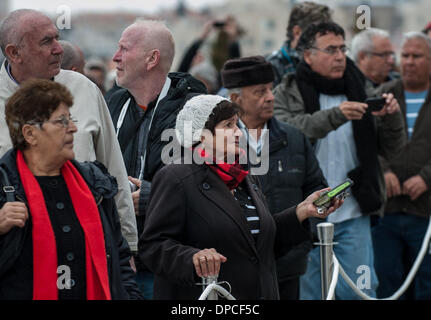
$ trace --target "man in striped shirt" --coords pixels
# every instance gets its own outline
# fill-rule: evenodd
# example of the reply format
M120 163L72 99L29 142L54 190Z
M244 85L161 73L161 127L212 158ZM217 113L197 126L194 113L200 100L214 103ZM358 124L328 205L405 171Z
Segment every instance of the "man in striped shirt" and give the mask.
M375 267L380 283L377 293L379 298L387 297L392 294L400 287L411 268L421 247L431 212L430 190L431 182L431 131L429 127L431 123L431 98L430 94L431 56L431 39L419 32L411 32L404 36L401 52L401 70L402 78L385 84L379 88L380 92L391 92L398 101L404 117L405 127L405 144L399 154L383 163L388 200L385 210L385 215L373 229L373 238L375 258ZM406 297L410 299L431 299L431 256L426 254L414 280L414 285Z

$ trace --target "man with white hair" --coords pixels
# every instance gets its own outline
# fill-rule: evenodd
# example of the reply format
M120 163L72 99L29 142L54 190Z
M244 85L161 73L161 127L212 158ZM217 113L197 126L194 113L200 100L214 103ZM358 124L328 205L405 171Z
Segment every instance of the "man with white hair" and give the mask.
M112 58L116 65L117 76L116 81L119 86L123 88L114 93L108 101L108 105L116 130L127 172L133 189L139 188L132 193L138 225L138 233L142 234L145 218L145 210L151 190L151 180L157 170L161 168L164 164L162 160L162 148L170 142L160 140L164 129L175 128L176 116L184 104L186 95L193 92L206 93L205 85L186 73L169 73L174 56L175 50L174 40L170 31L161 21L138 20L124 30L120 39L118 49ZM152 275L143 267L138 264L138 276L137 281L143 292L145 298L152 298Z
M360 32L352 39L351 48L351 55L358 67L367 78L367 89L375 88L376 87L384 82L392 80L394 78L392 72L395 62L395 55L389 33L385 30L374 28L370 28Z
M398 156L387 159L383 166L388 199L384 216L372 231L375 256L375 266L380 284L377 291L378 297L386 297L392 294L400 287L411 268L420 249L426 232L431 211L430 189L431 183L431 131L429 127L431 120L431 95L430 91L431 55L431 39L421 32L412 32L405 35L402 43L401 56L401 72L402 78L382 85L377 91L392 93L399 103L403 116L405 127L404 135L407 142ZM431 299L431 256L426 254L414 279L413 296L408 299Z
M11 12L2 23L0 29L0 47L6 58L0 69L0 157L13 147L5 120L5 102L17 89L21 83L30 78L50 79L66 86L71 92L74 98L74 103L70 111L78 121L77 125L78 129L74 139L74 146L75 158L80 161L99 161L105 165L110 173L117 178L119 192L115 198L123 234L129 244L131 251L137 251L137 240L136 219L133 213L133 204L119 145L115 138L115 131L104 99L100 92L94 84L84 76L78 73L60 68L63 50L59 42L59 33L53 22L45 15L35 10L23 9Z

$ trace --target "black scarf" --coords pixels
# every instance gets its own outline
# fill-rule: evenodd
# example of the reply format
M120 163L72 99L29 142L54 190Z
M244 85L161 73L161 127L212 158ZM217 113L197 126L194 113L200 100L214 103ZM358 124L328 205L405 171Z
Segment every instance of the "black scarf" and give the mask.
M380 168L377 156L377 134L373 117L370 113L366 113L361 120L352 120L353 134L356 146L357 154L360 164L358 167L348 173L348 175L354 182L352 189L353 194L357 200L363 213L370 213L379 209L383 204L383 197L379 182ZM343 94L347 96L348 101L364 102L366 98L364 86L365 82L365 77L350 59L346 57L346 69L341 79L328 79L316 73L303 60L297 65L296 75L298 87L305 105L305 112L311 114L320 110L319 94L334 95Z

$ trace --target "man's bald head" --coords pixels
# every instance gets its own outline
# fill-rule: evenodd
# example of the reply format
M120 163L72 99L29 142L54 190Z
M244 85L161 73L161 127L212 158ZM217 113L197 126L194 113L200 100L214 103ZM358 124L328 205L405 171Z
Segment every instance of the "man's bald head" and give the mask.
M124 30L123 34L129 33L135 39L137 44L146 52L156 49L160 51L160 63L165 73L168 73L171 67L175 53L175 43L171 32L164 23L154 20L138 20Z
M3 52L11 67L11 71L12 75L16 81L21 82L27 79L31 78L50 79L60 72L60 66L63 50L58 41L59 37L59 32L51 19L42 13L35 10L24 9L14 11L7 16L0 27L0 45Z
M11 44L19 46L27 33L33 30L34 24L53 22L47 16L38 11L30 9L20 9L12 12L4 19L0 27L0 47L6 58L7 56L6 49L7 45Z
M83 74L84 72L84 68L85 62L83 56L76 45L64 40L60 40L59 42L61 45L64 51L61 66L62 69L75 71L79 72Z

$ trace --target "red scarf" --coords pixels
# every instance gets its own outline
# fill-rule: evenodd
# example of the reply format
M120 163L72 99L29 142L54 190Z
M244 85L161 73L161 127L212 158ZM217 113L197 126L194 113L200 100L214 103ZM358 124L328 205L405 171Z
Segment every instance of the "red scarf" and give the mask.
M87 300L111 300L107 267L104 234L98 209L94 198L86 183L72 163L68 160L61 169L61 173L66 183L76 214L85 235ZM33 254L33 300L58 300L57 273L58 262L55 237L40 186L25 162L22 152L17 151L17 166L29 207L32 220Z
M197 151L198 151L201 157L206 160L205 162L223 181L228 187L230 191L231 190L235 189L243 180L247 175L250 171L245 171L239 163L238 158L232 165L224 162L217 161L212 157L205 152L205 150L198 147ZM241 149L241 153L246 153Z

